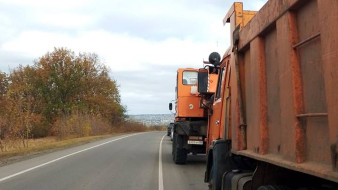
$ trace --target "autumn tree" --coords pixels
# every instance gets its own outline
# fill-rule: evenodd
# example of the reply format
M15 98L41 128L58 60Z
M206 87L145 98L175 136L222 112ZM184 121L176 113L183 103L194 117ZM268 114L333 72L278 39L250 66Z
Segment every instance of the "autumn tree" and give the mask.
M10 72L9 79L10 82L7 94L7 108L9 109L7 112L8 118L11 118L11 130L17 130L16 134L22 139L27 139L31 137L30 135L34 134L37 136L43 136L47 134L47 130L44 126L42 114L43 109L43 105L41 101L43 95L36 90L37 82L36 70L32 67L28 66L24 67L20 66Z
M100 63L98 56L95 54L83 53L76 55L70 50L63 48L59 48L46 54L37 60L34 65L37 79L36 82L36 89L38 94L40 94L45 106L44 109L44 117L51 123L55 122L58 118L68 116L74 113L88 114L95 117L101 117L112 123L113 123L119 120L123 117L125 110L120 101L120 97L116 81L111 79L107 67Z
M33 137L41 137L50 134L58 135L62 133L69 133L82 136L89 135L94 131L96 134L109 131L112 126L124 118L125 109L121 104L119 90L115 80L112 80L108 69L100 60L96 54L88 53L81 53L76 55L73 51L63 48L55 48L53 52L49 52L35 61L33 66L20 66L12 70L9 75L0 72L0 148L1 146L1 139L8 138L21 139L24 146L27 146L25 139Z
M1 140L5 138L4 137L6 122L5 114L6 112L6 101L5 97L7 93L8 89L8 77L6 73L0 72L0 147L3 147L1 143Z
M7 91L8 91L8 77L6 73L0 71L0 98L1 98L6 95Z

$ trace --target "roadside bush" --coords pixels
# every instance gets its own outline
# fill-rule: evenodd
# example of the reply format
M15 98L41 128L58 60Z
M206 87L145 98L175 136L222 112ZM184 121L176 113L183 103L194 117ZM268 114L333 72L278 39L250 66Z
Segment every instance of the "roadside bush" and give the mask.
M54 123L51 130L53 136L57 136L60 139L65 139L75 137L84 137L94 135L98 135L107 134L111 132L111 125L108 121L103 118L99 116L93 116L88 114L84 114L74 113L76 114L72 114L69 116L65 116L57 119Z
M132 121L126 121L122 123L119 126L115 127L115 130L119 132L141 132L148 131L148 127L140 123Z
M160 125L152 125L154 126L150 126L149 129L149 130L156 131L164 131L168 129L164 126Z

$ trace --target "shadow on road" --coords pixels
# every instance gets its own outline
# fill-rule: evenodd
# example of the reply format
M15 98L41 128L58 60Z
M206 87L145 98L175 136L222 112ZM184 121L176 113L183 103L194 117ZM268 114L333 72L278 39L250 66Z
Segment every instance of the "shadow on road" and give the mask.
M205 154L201 154L197 155L188 154L187 160L187 164L192 164L190 165L196 164L201 165L199 164L204 164L206 161L206 156Z
M182 189L186 189L203 190L208 189L207 183L204 183L204 177L206 158L206 154L200 154L196 155L188 154L187 161L185 165L179 165L175 164L172 158L172 142L168 136L168 138L164 138L163 143L163 150L162 155L164 183L165 189L170 190Z

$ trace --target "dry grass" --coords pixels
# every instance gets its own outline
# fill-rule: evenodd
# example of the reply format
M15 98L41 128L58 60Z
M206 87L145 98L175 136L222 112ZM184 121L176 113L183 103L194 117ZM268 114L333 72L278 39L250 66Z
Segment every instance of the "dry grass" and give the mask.
M3 148L0 152L0 165L5 165L3 164L10 163L22 159L23 156L34 155L58 149L65 148L90 142L100 139L106 138L123 134L133 133L137 132L156 131L162 131L167 129L162 126L157 126L147 127L141 124L134 122L125 122L115 127L112 128L111 134L99 135L93 136L79 137L75 134L76 135L68 135L62 138L58 136L54 136L42 138L24 140L27 146L23 146L21 139L7 141L6 149Z
M137 132L154 131L165 131L167 128L164 126L157 125L151 126L146 126L140 123L133 121L128 121L119 125L119 126L114 128L114 131L121 132Z
M16 147L9 148L5 151L4 152L0 152L0 162L11 157L21 156L24 155L38 152L42 152L48 150L54 149L65 148L75 145L77 145L87 143L96 140L110 137L119 135L122 133L117 133L115 134L114 134L94 136L75 138L69 138L64 140L60 140L59 141L57 137L50 137L35 139L29 139L28 142L28 147L24 148Z

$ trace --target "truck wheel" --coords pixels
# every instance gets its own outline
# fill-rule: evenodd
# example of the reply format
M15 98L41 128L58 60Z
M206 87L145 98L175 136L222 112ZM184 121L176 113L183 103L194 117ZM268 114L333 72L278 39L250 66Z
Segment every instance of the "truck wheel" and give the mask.
M176 133L174 133L173 136L172 149L172 157L174 161L175 159L175 151L174 151L176 148Z
M178 164L184 164L186 163L187 155L187 150L183 148L184 138L182 135L179 135L174 133L173 150L173 158L175 163Z
M233 159L230 154L231 145L231 141L224 141L220 140L214 143L213 149L208 152L208 163L210 170L208 171L209 173L209 177L208 181L210 190L221 190L222 188L222 181L224 173L228 171L231 171L238 168L236 164L232 161Z
M209 180L208 184L209 190L221 190L222 184L221 186L222 182L222 175L220 174L219 173L217 166L214 165L211 167Z
M210 173L209 181L208 184L209 190L215 190L215 186L214 182L215 184L214 173L214 167L212 166Z
M172 129L170 137L171 139L172 142L173 140L173 133L174 135L173 129Z
M273 185L267 185L265 186L261 186L256 190L291 190L293 189L285 186Z

